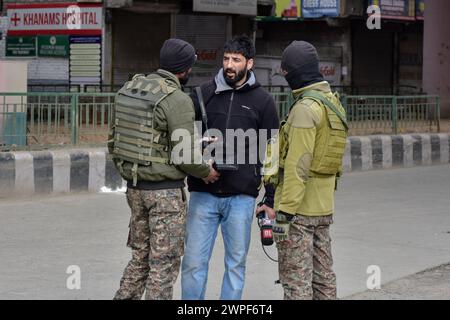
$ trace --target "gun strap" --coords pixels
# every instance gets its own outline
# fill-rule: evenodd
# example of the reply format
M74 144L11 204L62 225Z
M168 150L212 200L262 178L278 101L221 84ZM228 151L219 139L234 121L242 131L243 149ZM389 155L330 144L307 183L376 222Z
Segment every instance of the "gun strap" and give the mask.
M208 131L208 127L207 120L208 122L207 115L203 98L203 96L200 85L195 88L198 99L203 122L207 131Z

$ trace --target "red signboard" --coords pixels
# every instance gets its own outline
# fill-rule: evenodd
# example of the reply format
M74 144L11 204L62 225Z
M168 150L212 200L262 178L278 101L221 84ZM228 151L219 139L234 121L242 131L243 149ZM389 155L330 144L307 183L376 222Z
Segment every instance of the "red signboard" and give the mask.
M102 9L102 4L66 3L51 3L47 4L7 4L7 14L9 18L8 36L16 36L45 34L54 35L62 34L75 35L101 35L103 26Z

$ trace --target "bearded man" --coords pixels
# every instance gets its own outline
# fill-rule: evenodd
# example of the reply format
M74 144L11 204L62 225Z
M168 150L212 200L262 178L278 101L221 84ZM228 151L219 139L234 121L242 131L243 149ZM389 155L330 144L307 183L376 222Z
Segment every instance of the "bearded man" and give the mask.
M271 133L279 128L279 119L273 98L257 81L253 71L255 49L251 40L246 36L237 36L224 45L223 66L214 79L200 86L202 99L195 91L191 96L194 102L197 120L207 122L203 129L209 128L221 134L217 145L226 146L225 150L215 152L216 167L220 174L219 180L212 184L191 176L187 177L190 197L187 221L185 254L182 263L182 300L196 300L205 298L209 262L220 224L225 251L225 267L220 298L224 300L236 300L241 299L244 285L246 260L250 241L251 227L255 204L261 185L260 169L262 165L258 156L262 150L258 148L261 137L271 138ZM273 206L274 188L266 187L263 209L274 215ZM227 131L253 133L241 139L244 143L238 144L239 137L228 138ZM199 101L203 100L207 117L203 117Z

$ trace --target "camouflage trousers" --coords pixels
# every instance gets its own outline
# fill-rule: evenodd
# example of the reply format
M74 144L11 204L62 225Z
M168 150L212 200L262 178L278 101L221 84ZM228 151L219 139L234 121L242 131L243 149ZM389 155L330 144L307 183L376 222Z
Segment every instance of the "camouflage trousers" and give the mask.
M178 276L181 258L184 252L184 244L186 213L186 204L182 189L152 190L127 189L127 200L131 210L131 215L127 245L132 249L132 258L126 267L120 283L120 287L113 299L127 299L140 300L145 290L145 299L152 300L170 300L173 296L173 286Z
M290 227L288 240L277 243L279 264L279 271L280 281L283 287L285 300L315 300L336 299L336 276L332 269L331 239L329 233L329 228L332 223L332 216L312 217L297 215L292 222Z

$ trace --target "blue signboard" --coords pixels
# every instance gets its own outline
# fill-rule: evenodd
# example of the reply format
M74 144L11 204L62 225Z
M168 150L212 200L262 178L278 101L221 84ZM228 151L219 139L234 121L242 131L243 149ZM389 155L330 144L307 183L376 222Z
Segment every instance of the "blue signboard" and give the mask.
M101 44L101 36L70 36L70 43L72 44L76 43L77 44L85 44L92 43Z
M340 0L302 0L302 18L310 18L331 17L338 17L340 13Z

